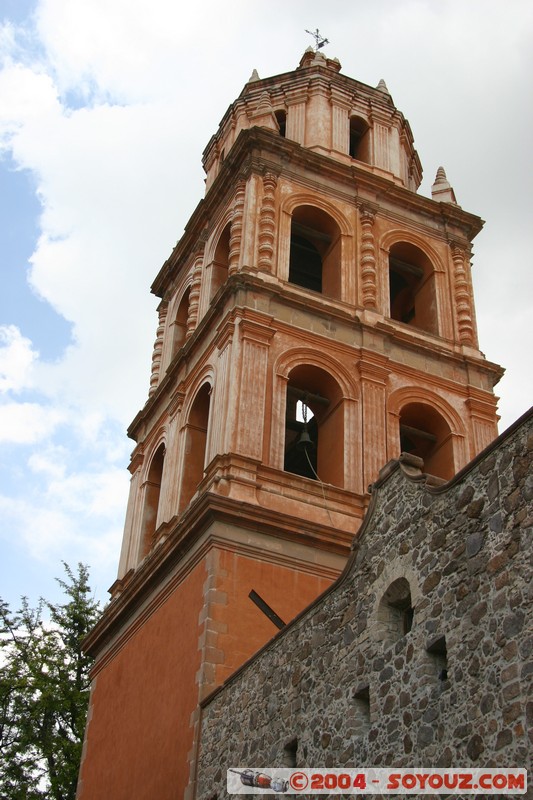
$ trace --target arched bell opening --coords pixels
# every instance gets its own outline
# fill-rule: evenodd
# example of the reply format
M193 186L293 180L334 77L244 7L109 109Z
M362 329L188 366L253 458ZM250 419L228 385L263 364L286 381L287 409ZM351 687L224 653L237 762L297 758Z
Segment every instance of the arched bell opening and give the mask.
M390 317L395 320L430 333L438 334L438 318L436 297L434 268L430 260L424 252L410 243L400 242L390 248L389 260Z
M323 482L342 487L344 482L344 410L341 390L334 378L321 368L309 365L301 365L291 370L287 387L284 464L285 471Z
M228 276L231 224L227 223L218 240L210 267L211 276L210 285L210 301L227 280Z
M186 425L185 436L185 455L180 502L180 510L184 509L190 502L203 478L204 473L210 406L210 398L211 386L206 382L199 390L191 407Z
M153 546L154 541L154 537L157 527L165 453L165 445L162 443L155 452L152 458L144 486L144 498L142 519L141 548L141 557L146 556Z
M340 299L341 295L341 239L339 227L333 218L321 209L304 205L295 209L292 216L289 267L289 282L307 289Z
M401 452L407 452L422 458L424 462L424 472L448 480L452 478L456 471L453 447L453 437L449 426L445 419L432 406L421 403L410 403L402 408L400 415L400 446Z

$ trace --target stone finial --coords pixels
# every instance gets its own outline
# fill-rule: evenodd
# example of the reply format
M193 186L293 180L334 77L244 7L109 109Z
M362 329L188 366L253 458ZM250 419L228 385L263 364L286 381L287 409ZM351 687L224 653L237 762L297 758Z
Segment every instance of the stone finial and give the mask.
M433 199L440 202L446 202L454 204L457 204L454 191L447 179L447 177L444 169L441 165L437 171L436 178L431 190L432 198Z
M253 126L265 127L277 131L279 130L275 115L274 113L270 96L267 91L263 91L259 99L259 102L256 108L250 115L251 121Z
M260 80L260 78L258 73L256 69L254 68L250 77L248 81L248 83L253 82Z
M390 96L390 93L384 80L385 79L380 79L380 80L376 88L378 90Z

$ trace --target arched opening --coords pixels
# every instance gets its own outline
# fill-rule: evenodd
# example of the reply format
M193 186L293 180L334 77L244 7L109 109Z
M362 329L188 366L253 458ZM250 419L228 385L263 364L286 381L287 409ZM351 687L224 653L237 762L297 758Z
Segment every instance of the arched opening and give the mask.
M291 371L287 388L284 470L308 478L342 487L344 482L344 429L342 393L336 381L326 372L320 368L308 365L301 365Z
M331 297L340 298L341 294L341 239L339 227L331 217L320 209L310 206L299 206L293 213L291 225L291 240L289 266L289 282L307 289L325 294Z
M189 304L190 289L187 289L180 302L173 325L172 352L171 358L173 359L178 351L183 345L186 339Z
M185 435L185 456L180 503L180 510L184 509L190 502L203 478L205 462L210 403L210 394L211 388L209 384L205 383L198 392L192 405L186 426Z
M420 249L409 243L402 242L391 246L389 258L390 318L431 333L438 334L438 321L435 286L434 270L431 261Z
M349 136L349 153L352 158L369 164L371 160L370 153L370 140L369 127L365 120L356 116L350 117Z
M425 472L447 480L451 479L455 473L455 468L453 448L453 438L449 427L446 421L432 406L415 402L404 406L400 413L400 450L417 456L423 459Z
M378 608L378 621L384 641L391 644L397 641L404 636L412 629L414 613L409 582L403 577L392 582L381 599Z
M276 120L279 128L279 132L282 137L286 137L286 125L287 115L285 110L276 110L275 113Z
M230 236L231 224L228 223L220 236L216 246L213 260L210 266L211 273L210 290L210 301L215 296L219 289L223 286L227 279L228 275L230 244Z
M160 499L165 452L165 447L162 443L157 449L153 456L144 486L144 502L142 520L142 532L141 536L142 546L142 550L141 557L146 556L153 546L154 540L154 535L157 528L157 521Z

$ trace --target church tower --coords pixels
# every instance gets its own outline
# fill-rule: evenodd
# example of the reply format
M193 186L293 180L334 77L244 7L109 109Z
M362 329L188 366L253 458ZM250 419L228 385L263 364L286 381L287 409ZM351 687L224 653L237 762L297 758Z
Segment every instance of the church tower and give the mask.
M295 71L262 80L255 71L205 149L206 192L151 288L161 300L148 399L128 430L136 445L131 462L131 485L118 578L111 588L111 603L85 645L95 657L91 702L78 793L79 800L194 798L196 751L201 715L199 702L277 632L275 625L249 594L287 623L339 576L368 504L368 490L383 465L404 450L420 457L436 482L449 479L497 435L494 387L502 372L479 352L470 271L471 242L483 225L479 218L461 209L441 167L429 199L417 194L422 172L409 124L395 106L383 80L375 89L341 74L339 62L309 49Z

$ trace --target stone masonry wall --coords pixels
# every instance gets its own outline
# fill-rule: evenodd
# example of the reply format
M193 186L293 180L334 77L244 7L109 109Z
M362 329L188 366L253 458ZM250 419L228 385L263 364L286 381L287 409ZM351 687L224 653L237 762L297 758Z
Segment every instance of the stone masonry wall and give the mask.
M296 765L300 767L430 767L530 767L532 717L533 633L531 621L532 567L532 477L533 423L529 413L449 483L435 489L410 460L389 463L374 487L371 505L346 570L336 583L204 702L197 793L199 800L226 797L226 768L237 765L258 768L285 766L284 747L297 740Z

